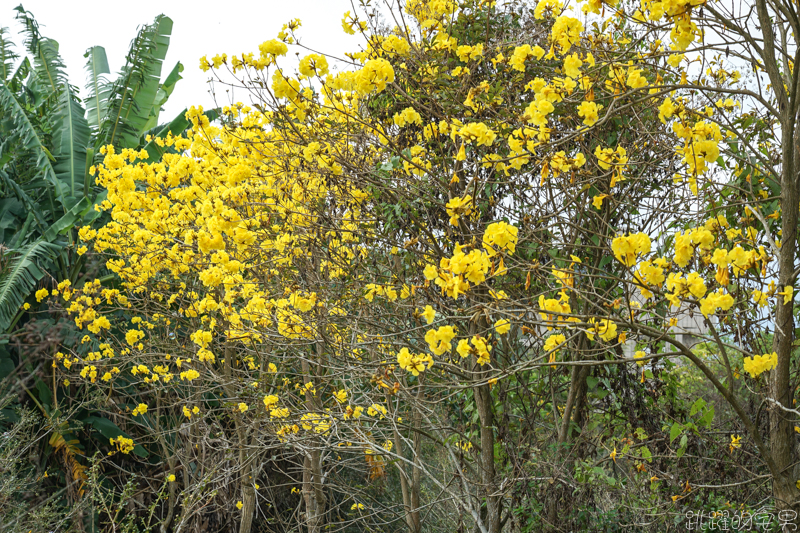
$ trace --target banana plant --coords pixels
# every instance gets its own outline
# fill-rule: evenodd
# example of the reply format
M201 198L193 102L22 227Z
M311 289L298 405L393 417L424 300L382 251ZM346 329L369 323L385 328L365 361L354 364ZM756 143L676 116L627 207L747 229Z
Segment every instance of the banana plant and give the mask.
M25 55L20 62L7 28L0 28L0 218L0 336L9 334L25 312L21 307L47 273L56 280L70 279L74 284L80 275L85 260L73 250L75 227L92 223L99 215L92 207L103 199L88 172L103 146L110 144L118 148L146 149L153 159L162 156L163 149L145 139L148 132L156 137L182 133L189 125L182 113L167 124L159 124L160 113L181 77L183 66L179 61L161 80L163 64L169 45L173 21L161 14L153 22L140 28L132 42L124 66L116 76L111 75L104 47L96 46L87 49L85 98L78 97L79 89L69 84L57 42L42 35L34 16L20 5L16 9L16 18L23 26ZM209 113L211 120L217 113Z

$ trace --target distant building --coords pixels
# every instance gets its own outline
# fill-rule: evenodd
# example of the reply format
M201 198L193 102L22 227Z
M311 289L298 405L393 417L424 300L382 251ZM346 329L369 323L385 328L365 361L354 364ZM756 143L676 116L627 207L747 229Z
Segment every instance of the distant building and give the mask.
M704 337L708 334L708 329L705 323L705 317L700 313L698 309L691 309L687 306L680 309L677 315L677 325L669 329L675 339L690 348L699 343L704 341ZM625 357L632 358L634 354L636 343L633 341L627 341L623 347L623 353ZM716 322L716 317L711 317L712 322Z

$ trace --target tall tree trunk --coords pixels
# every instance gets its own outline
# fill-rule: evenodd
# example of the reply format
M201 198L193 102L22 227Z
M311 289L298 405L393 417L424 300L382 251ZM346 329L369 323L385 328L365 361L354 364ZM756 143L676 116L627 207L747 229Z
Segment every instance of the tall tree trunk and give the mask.
M326 497L324 493L322 481L322 457L320 449L319 436L309 440L314 448L304 451L303 476L303 486L302 491L306 509L305 519L308 533L320 533L324 524L324 517L326 506ZM304 359L301 364L304 377L304 384L312 384L312 389L306 391L306 408L309 413L318 413L322 411L318 396L311 391L316 389L316 384L313 378L310 364ZM322 346L318 341L317 346L317 355L321 357Z
M781 179L781 192L782 230L779 260L779 288L782 292L786 287L795 285L795 260L797 252L797 237L798 207L800 200L795 162L800 158L800 136L794 118L793 105L783 115L783 165ZM780 473L779 478L774 480L774 495L778 509L797 508L800 504L800 491L796 488L793 470L795 460L794 447L795 441L793 415L773 404L770 410L770 446L777 469ZM791 386L790 368L794 337L793 298L785 303L779 294L777 305L775 323L774 349L778 357L777 367L771 372L770 396L786 408L793 409L794 392Z
M417 458L414 456L414 464L411 478L407 475L405 464L401 461L395 461L396 467L399 471L404 510L405 520L408 527L409 533L421 533L421 527L420 516L418 508L419 501L418 486L414 481L420 476L416 473L419 469L417 465ZM403 443L399 431L395 427L394 434L394 445L396 454L400 456L404 456L403 449ZM416 412L414 416L416 418Z
M501 528L501 502L496 483L496 472L494 452L495 441L494 426L494 417L490 386L485 382L488 378L488 372L479 372L479 379L485 383L474 387L474 395L481 425L480 430L480 442L481 446L480 455L481 488L484 494L486 512L485 517L485 528L490 533L499 533Z

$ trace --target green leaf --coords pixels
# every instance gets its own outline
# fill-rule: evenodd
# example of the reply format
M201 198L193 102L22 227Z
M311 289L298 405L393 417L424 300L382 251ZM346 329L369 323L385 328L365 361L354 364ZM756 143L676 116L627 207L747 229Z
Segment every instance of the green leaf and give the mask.
M700 420L698 424L708 427L710 426L713 420L715 413L714 407L710 405Z
M706 403L702 398L698 398L693 404L691 407L690 412L690 416L693 416L698 412L705 407Z
M75 197L83 187L86 164L86 149L90 141L90 132L88 124L84 116L84 110L78 101L73 95L69 84L64 84L60 101L55 113L53 137L53 151L56 161L54 168L57 178L65 184L65 189L70 196Z
M642 458L646 460L648 463L652 463L652 454L648 447L644 445L641 449L641 454Z
M2 27L0 30L0 79L4 83L12 77L14 64L19 56L13 51L14 43L8 38L10 33L8 27Z
M9 177L7 173L0 171L0 182L4 183L14 194L28 212L28 218L34 218L43 232L47 224L42 215L38 205L15 181ZM27 232L24 227L12 241L6 241L12 243L12 248L20 245L27 239Z
M74 227L76 222L93 207L94 202L86 197L82 197L79 202L75 204L72 208L48 228L43 235L43 239L49 242L53 242L59 234L63 234Z
M85 66L89 80L86 86L88 96L85 100L86 106L86 118L92 129L99 130L103 119L106 115L111 84L108 78L110 72L105 49L100 46L95 46L88 49L84 55L88 60Z
M25 110L6 85L0 84L0 107L4 116L9 118L14 128L8 136L17 139L25 149L30 150L33 156L30 161L36 168L37 174L54 186L56 198L63 203L66 191L58 178L50 161L52 156L43 143L37 130L30 121Z
M672 443L680 434L681 433L683 428L680 424L676 422L672 426L670 430L670 443Z
M0 274L0 331L6 331L12 323L27 297L35 285L44 275L43 271L62 250L61 246L46 241L41 238L19 249L6 252L2 260L8 264L7 268Z
M676 453L677 458L681 458L685 453L687 445L688 439L688 437L685 433L681 438L679 442L679 448Z
M99 139L101 144L113 144L121 147L134 148L138 146L140 137L144 132L157 96L163 61L166 55L173 23L169 17L160 14L152 24L142 28L132 42L126 61L118 79L112 86L109 94L107 114L102 123Z
M9 88L13 91L16 92L23 88L24 82L32 68L28 57L24 57L17 68L8 84Z
M166 104L177 83L183 77L179 74L184 70L184 66L178 62L157 91L155 100L147 122L143 130L146 131L157 126L162 106Z
M26 36L24 45L33 57L33 76L31 80L31 89L39 92L42 98L48 99L57 97L60 92L60 86L68 81L64 65L59 54L59 46L56 41L42 36L39 30L39 26L32 14L20 5L15 9L18 13L15 18L23 24L23 32Z
M49 388L41 379L37 378L35 384L35 388L38 393L38 399L40 403L45 410L45 412L49 414L52 403L52 394Z

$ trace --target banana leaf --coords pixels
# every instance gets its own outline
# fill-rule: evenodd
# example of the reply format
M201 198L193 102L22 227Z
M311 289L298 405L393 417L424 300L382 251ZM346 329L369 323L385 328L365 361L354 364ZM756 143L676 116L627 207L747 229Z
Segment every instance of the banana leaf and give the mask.
M19 56L14 51L14 43L9 38L10 33L8 27L0 27L0 77L4 83L11 78L14 68L14 63Z
M173 24L171 18L159 14L152 25L144 26L133 41L124 66L118 79L112 86L109 94L107 115L102 123L98 144L113 144L120 147L138 147L141 134L145 131L158 92L162 66L168 47Z
M86 117L91 128L95 130L99 130L103 119L106 115L107 111L107 101L111 88L111 83L108 77L110 73L105 49L100 46L95 46L88 49L84 55L88 60L85 67L88 75L88 81L86 88L88 97L85 99L86 107Z
M75 197L82 192L86 165L86 149L90 142L90 131L88 123L84 115L84 110L77 99L73 94L69 84L64 84L61 99L54 118L54 129L52 137L53 148L52 152L56 160L54 170L58 179L65 184L65 190L70 197Z
M179 74L184 70L184 66L178 62L157 91L155 100L146 124L143 131L146 131L156 127L162 107L167 102L177 83L183 77Z
M0 275L0 331L5 332L12 323L27 297L38 281L44 276L44 272L61 251L63 246L52 243L41 238L17 250L3 252L5 256L3 263L8 263L7 267Z
M39 31L39 27L32 14L25 10L21 5L14 9L18 12L16 19L24 25L23 31L26 36L24 43L33 58L33 75L30 81L32 89L40 94L43 100L57 99L62 84L68 83L65 67L59 54L59 44L54 40L43 37Z
M25 110L8 88L3 83L0 87L0 109L4 118L10 123L11 129L3 132L4 136L18 140L23 148L30 151L33 157L32 161L35 167L37 176L40 176L54 188L55 196L63 205L66 198L64 186L58 178L52 164L55 159L43 143L38 131L31 122Z

